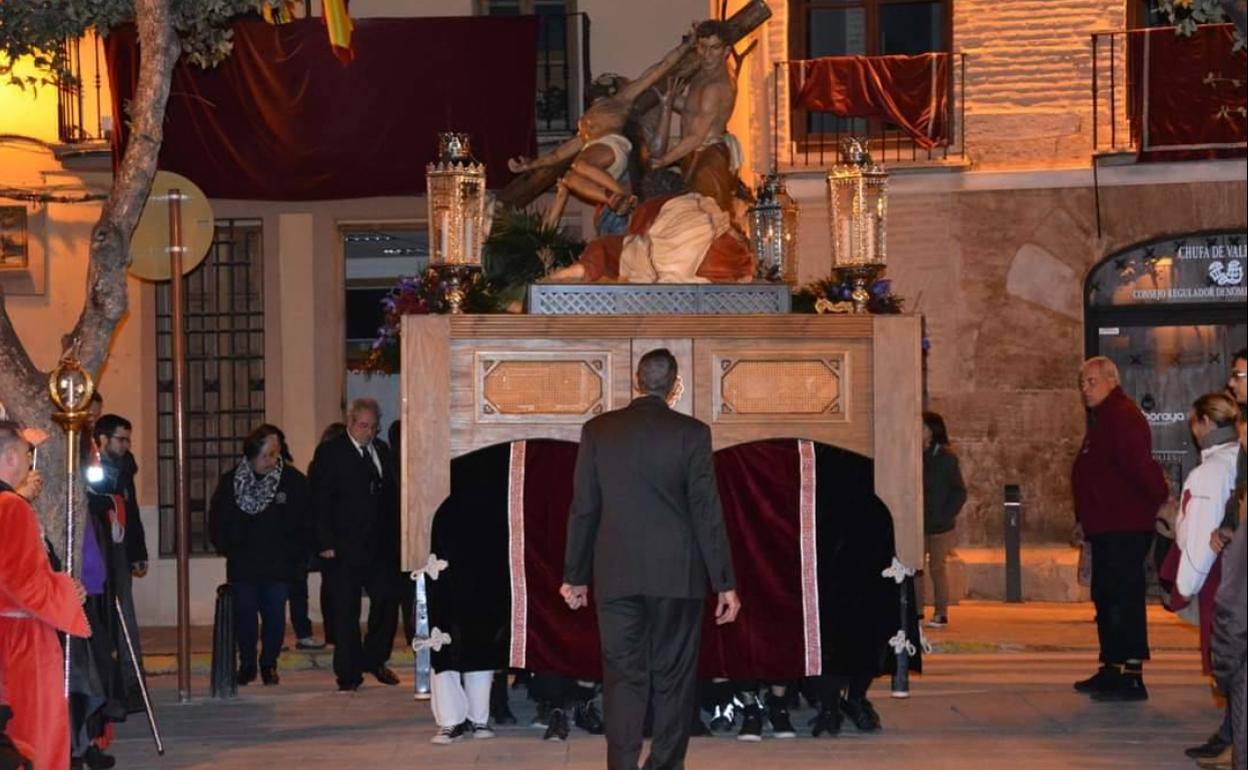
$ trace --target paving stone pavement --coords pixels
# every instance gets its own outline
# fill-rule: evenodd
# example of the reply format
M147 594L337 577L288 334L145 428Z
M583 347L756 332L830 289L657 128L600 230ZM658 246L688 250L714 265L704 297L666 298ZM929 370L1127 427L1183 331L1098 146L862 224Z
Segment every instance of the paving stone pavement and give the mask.
M687 770L767 770L771 768L883 768L1045 770L1143 770L1196 767L1182 756L1182 748L1202 740L1217 725L1220 714L1193 651L1158 653L1145 671L1151 699L1139 704L1097 704L1071 691L1071 682L1091 672L1095 658L1084 651L938 654L927 659L928 673L914 680L911 699L888 698L886 679L873 686L873 696L885 728L876 735L859 735L850 728L838 738L765 739L762 743L744 744L725 736L692 740ZM468 740L445 748L429 744L434 728L427 701L413 701L410 670L400 672L405 682L397 687L384 687L370 680L357 694L343 695L332 691L332 674L322 670L286 671L280 687L247 686L232 702L206 699L207 681L200 675L193 680L193 702L177 705L174 676L151 678L167 753L158 759L141 714L119 726L112 749L120 768L264 770L335 767L380 770L435 767L441 770L504 768L511 770L599 769L605 767L604 739L575 731L567 744L541 742L539 730L525 726L502 728L495 740ZM513 694L512 707L524 726L534 710L521 694ZM795 725L804 726L812 711L795 713Z

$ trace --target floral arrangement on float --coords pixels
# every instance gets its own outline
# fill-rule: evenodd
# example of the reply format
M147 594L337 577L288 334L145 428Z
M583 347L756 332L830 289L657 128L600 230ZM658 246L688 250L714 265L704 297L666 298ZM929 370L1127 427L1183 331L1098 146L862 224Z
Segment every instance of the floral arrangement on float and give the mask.
M834 274L805 286L793 294L792 309L794 313L855 313L853 297L856 288L854 280ZM891 279L882 278L872 282L868 287L869 298L866 303L866 311L873 314L898 314L903 312L904 298L893 293Z

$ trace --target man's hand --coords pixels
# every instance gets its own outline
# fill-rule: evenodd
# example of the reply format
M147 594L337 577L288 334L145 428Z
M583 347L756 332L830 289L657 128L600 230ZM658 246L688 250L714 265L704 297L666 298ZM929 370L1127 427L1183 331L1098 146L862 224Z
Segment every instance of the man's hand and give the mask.
M28 473L26 478L22 483L15 491L28 501L33 501L39 496L43 488L43 478L41 472L37 470L33 470Z
M514 158L509 159L507 163L509 170L513 173L517 174L529 171L531 160L523 156L519 156Z
M148 572L148 562L142 561L132 564L132 577L141 578L145 577Z
M334 559L336 554L335 555L335 550L331 548L319 552L319 557L326 559Z
M1233 536L1233 531L1223 528L1212 530L1210 541L1210 548L1216 554L1220 554L1223 550L1230 542Z
M570 609L575 610L588 605L588 587L584 585L573 585L565 583L560 586L560 594L563 598Z
M734 622L741 608L741 603L737 593L734 589L718 593L718 601L716 610L715 621L717 625L723 625Z

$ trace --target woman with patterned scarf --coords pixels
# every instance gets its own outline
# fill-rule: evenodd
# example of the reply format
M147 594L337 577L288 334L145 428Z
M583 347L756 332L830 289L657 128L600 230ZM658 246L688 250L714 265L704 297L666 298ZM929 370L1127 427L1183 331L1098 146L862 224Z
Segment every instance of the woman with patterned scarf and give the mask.
M258 671L265 686L278 684L277 662L285 633L285 608L288 585L303 550L302 533L310 502L307 478L290 465L283 434L277 427L265 423L254 430L243 442L243 456L236 467L222 474L209 508L210 530L214 546L227 560L227 578L234 591L235 621L239 655L238 684L246 685L257 677L257 637L261 639Z

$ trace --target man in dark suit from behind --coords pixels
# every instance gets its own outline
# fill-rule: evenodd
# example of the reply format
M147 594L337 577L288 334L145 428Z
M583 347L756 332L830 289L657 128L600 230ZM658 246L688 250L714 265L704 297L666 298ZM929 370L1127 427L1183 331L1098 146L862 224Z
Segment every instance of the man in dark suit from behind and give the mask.
M583 426L576 467L561 595L572 610L588 605L588 585L592 577L598 614L604 673L604 700L609 770L636 770L643 739L643 724L649 700L653 708L653 741L645 770L677 770L683 767L696 691L696 672L707 580L718 595L716 623L732 623L740 608L712 460L711 434L708 425L670 409L665 400L674 387L678 363L666 348L645 353L637 367L637 389L644 394L625 407L596 417Z
M352 692L361 685L363 672L370 672L382 684L397 685L400 679L387 667L397 623L396 574L399 568L399 522L396 466L389 448L376 438L381 415L377 403L371 399L354 399L348 408L346 433L321 444L314 454L310 479L319 545L332 598L335 645L333 663L339 691ZM361 643L359 624L362 589L368 592L370 606L366 635Z

